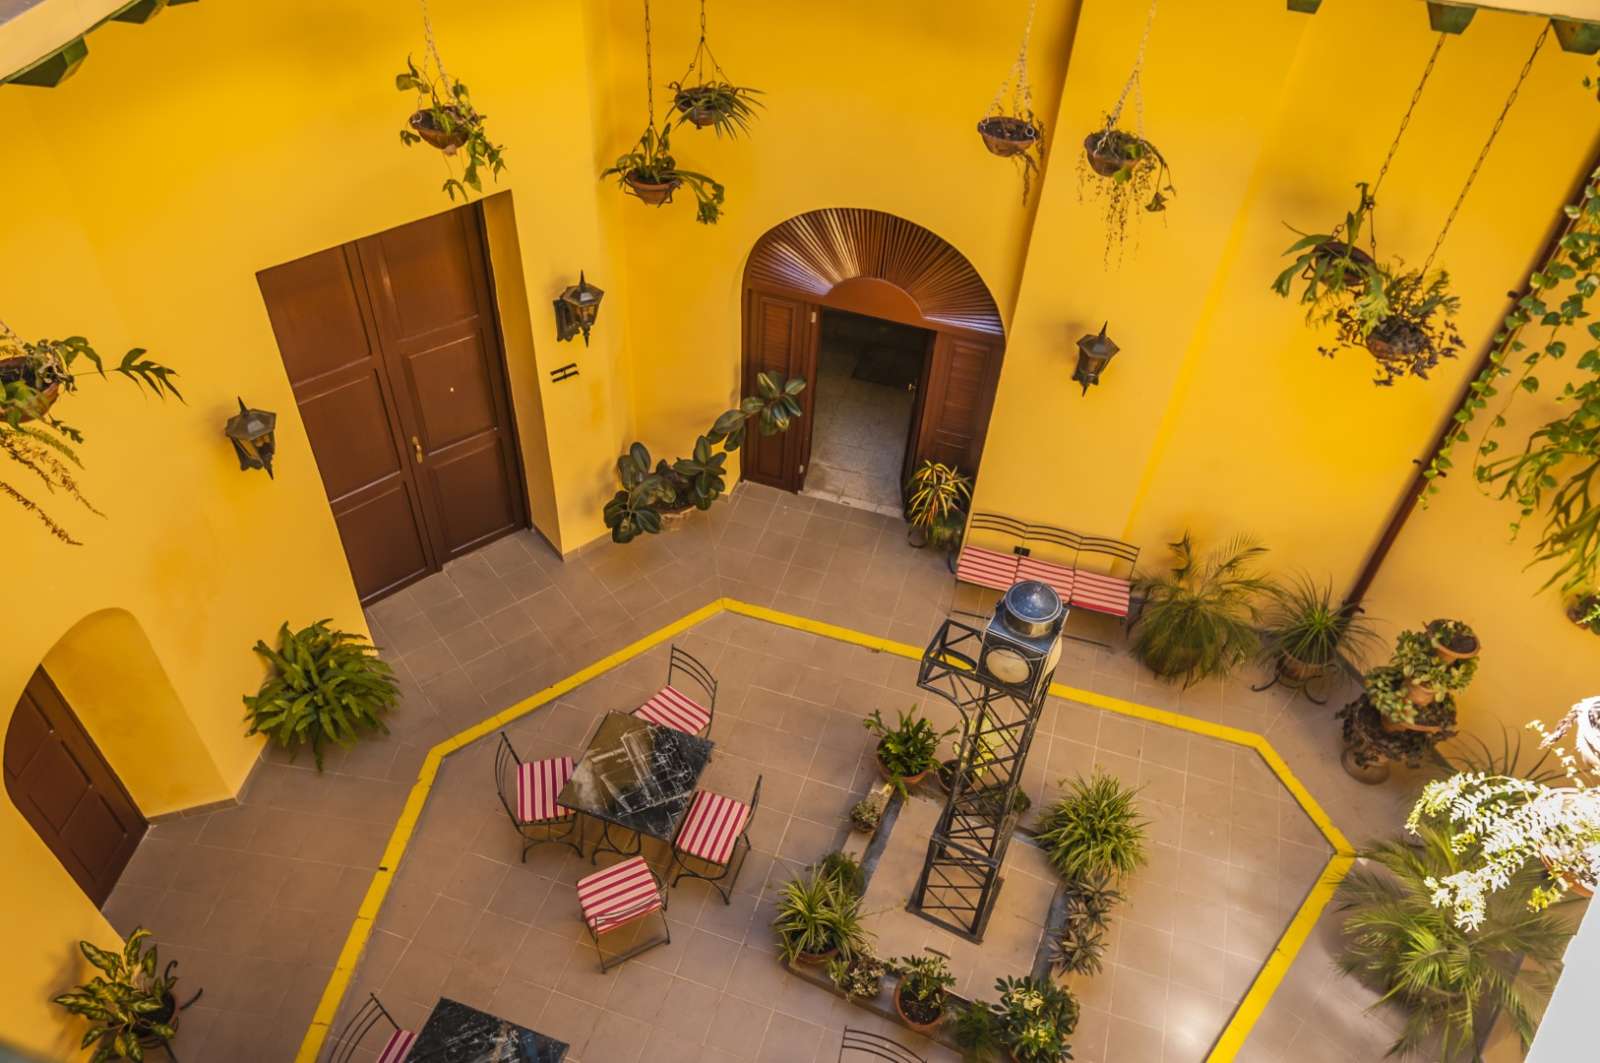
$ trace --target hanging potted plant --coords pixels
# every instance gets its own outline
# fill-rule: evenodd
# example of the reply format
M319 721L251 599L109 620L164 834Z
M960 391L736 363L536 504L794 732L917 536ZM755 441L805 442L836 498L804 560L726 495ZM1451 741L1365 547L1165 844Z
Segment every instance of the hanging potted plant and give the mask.
M706 2L700 1L700 38L685 74L677 81L668 83L674 94L673 105L681 123L686 122L700 129L711 127L716 135L733 138L749 132L749 124L755 117L754 109L763 106L760 100L761 90L733 84L717 62L707 42Z
M1448 274L1440 270L1427 277L1420 271L1395 272L1380 266L1373 273L1378 283L1378 294L1341 305L1335 310L1336 338L1333 344L1319 348L1323 356L1332 357L1345 348L1365 348L1379 363L1374 383L1384 387L1407 375L1424 379L1441 359L1454 358L1462 346L1462 339L1452 320L1460 306L1459 297L1450 292Z
M977 124L977 130L986 149L998 157L1017 160L1023 170L1023 203L1027 201L1033 177L1043 166L1045 155L1045 124L1033 113L1030 81L1027 66L1027 56L1036 4L1036 0L1031 0L1019 52L1011 71L998 88L986 114ZM1009 93L1009 105L1005 102Z
M928 1034L939 1025L946 1011L946 995L957 983L950 969L947 955L929 947L922 954L898 957L887 962L885 966L888 973L897 977L893 997L894 1009L904 1024L920 1033Z
M1367 317L1376 322L1386 310L1384 286L1373 255L1360 248L1357 243L1375 205L1365 182L1359 182L1357 206L1346 214L1342 222L1327 233L1303 233L1293 229L1301 237L1283 252L1293 257L1291 263L1274 280L1271 290L1286 298L1290 297L1297 279L1303 283L1296 301L1306 308L1307 324L1319 325L1331 321L1346 302L1375 299L1380 301L1366 310Z
M470 198L468 189L481 193L483 189L481 171L486 168L495 180L504 169L503 148L490 140L485 129L485 117L473 107L467 86L448 75L436 46L426 1L420 0L427 52L423 65L419 67L408 54L406 70L394 77L397 90L416 93L415 108L399 137L406 146L424 143L442 152L448 161L464 156L465 164L459 179L447 160L448 176L442 187L453 202L459 194L463 202Z
M1566 615L1574 624L1595 634L1600 634L1600 594L1590 593L1574 599L1567 607Z
M924 459L907 484L906 511L908 526L908 542L915 547L930 545L951 547L958 542L965 523L965 503L971 499L971 479L954 467Z

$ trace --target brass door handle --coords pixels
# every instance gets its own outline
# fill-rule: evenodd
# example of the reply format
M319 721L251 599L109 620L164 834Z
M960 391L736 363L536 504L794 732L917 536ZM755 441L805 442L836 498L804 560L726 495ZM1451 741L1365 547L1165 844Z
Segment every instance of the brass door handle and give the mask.
M412 445L415 463L420 464L424 461L423 452L418 437L413 435L410 440Z

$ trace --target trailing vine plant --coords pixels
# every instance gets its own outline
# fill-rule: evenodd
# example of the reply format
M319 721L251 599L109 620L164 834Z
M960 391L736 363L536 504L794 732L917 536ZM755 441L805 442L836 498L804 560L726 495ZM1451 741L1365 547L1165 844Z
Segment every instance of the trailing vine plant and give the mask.
M484 116L473 107L467 86L448 75L437 49L426 0L419 0L428 50L420 67L408 54L405 71L395 76L397 90L416 93L416 105L406 128L400 131L400 140L408 147L422 142L440 150L446 158L447 178L442 187L453 202L459 194L464 203L471 197L468 189L481 193L483 189L480 170L486 169L495 180L504 169L503 146L494 144L487 135ZM465 162L460 178L456 176L449 160L464 154Z
M719 138L725 135L733 139L749 132L749 124L755 117L755 109L764 106L760 100L761 90L733 84L713 55L707 40L706 0L700 0L700 36L686 72L679 80L668 84L674 93L674 105L680 124L687 123L697 128L711 128Z
M1104 263L1110 265L1114 251L1119 264L1137 207L1148 213L1164 213L1169 199L1176 194L1165 155L1143 134L1143 102L1140 75L1157 9L1157 0L1151 1L1135 62L1116 102L1105 117L1102 127L1090 132L1083 140L1084 154L1079 158L1078 189L1080 203L1088 195L1101 200L1106 228ZM1133 132L1118 127L1130 93L1134 98L1136 119Z
M1026 204L1033 179L1042 168L1045 158L1045 125L1035 114L1032 107L1031 83L1028 75L1027 58L1037 0L1031 0L1019 52L1011 70L997 89L985 117L978 122L977 129L986 148L995 156L1013 159L1022 169L1022 202ZM1009 89L1010 109L1004 104Z
M56 417L52 412L59 397L76 392L80 374L73 371L82 359L103 379L110 371L150 390L154 397L184 399L173 381L176 371L148 358L145 348L130 349L118 363L108 368L101 356L83 336L25 342L0 320L0 453L37 479L50 495L59 491L96 515L103 515L81 494L74 470L83 466L75 448L86 438L80 430ZM52 535L68 545L82 545L29 494L4 478L0 478L0 494L40 520Z

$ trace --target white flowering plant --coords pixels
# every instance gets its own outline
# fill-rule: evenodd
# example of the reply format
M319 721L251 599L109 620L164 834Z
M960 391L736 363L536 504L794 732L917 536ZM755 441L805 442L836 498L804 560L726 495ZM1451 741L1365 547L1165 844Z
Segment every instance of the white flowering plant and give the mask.
M1578 702L1552 730L1535 720L1528 726L1541 735L1541 745L1555 750L1571 785L1554 787L1532 780L1468 771L1427 785L1408 818L1407 830L1416 835L1424 822L1447 830L1452 851L1467 858L1461 871L1425 881L1437 906L1451 908L1455 922L1466 930L1477 930L1485 916L1487 895L1505 888L1518 871L1535 858L1543 863L1551 881L1531 893L1528 906L1536 912L1561 899L1572 888L1591 892L1600 881L1600 792L1585 775L1600 770L1600 696ZM1574 737L1577 755L1556 744L1570 734Z

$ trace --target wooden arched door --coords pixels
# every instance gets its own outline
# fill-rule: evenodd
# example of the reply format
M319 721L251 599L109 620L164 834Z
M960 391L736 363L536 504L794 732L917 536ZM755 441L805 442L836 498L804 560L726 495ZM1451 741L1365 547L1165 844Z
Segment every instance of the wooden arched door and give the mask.
M975 475L980 460L1004 352L1004 331L994 300L974 268L958 250L932 232L892 214L853 208L831 208L802 214L768 231L758 240L745 273L743 394L753 393L756 373L766 371L807 379L800 429L771 438L749 435L742 458L742 477L786 490L801 490L809 461L819 335L818 316L821 309L839 309L929 330L933 335L919 387L905 462L907 472L925 459L949 463Z

